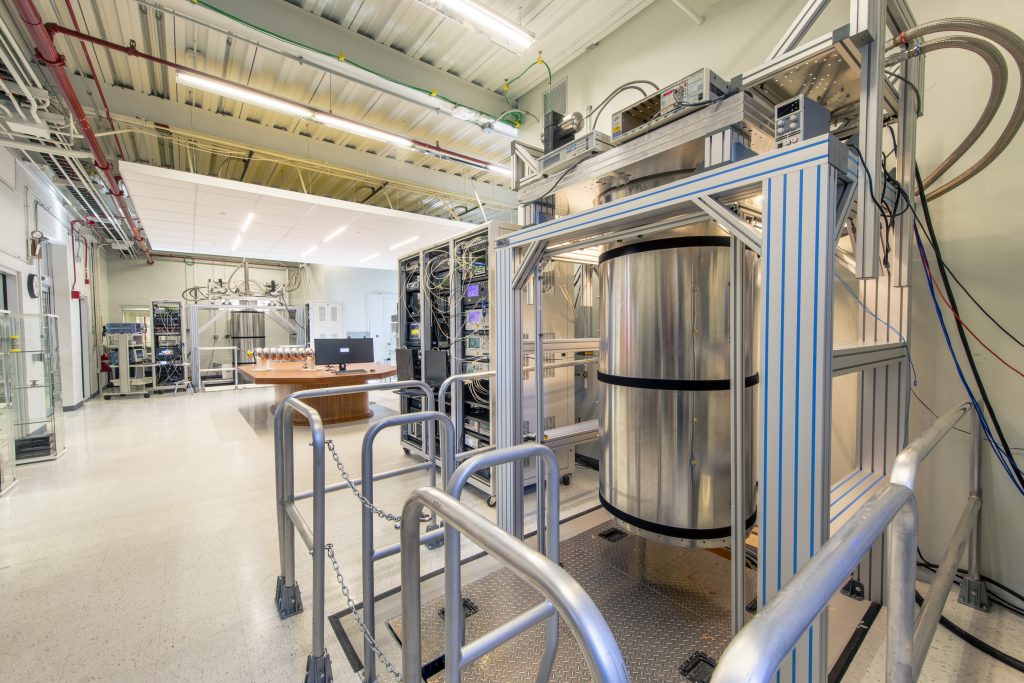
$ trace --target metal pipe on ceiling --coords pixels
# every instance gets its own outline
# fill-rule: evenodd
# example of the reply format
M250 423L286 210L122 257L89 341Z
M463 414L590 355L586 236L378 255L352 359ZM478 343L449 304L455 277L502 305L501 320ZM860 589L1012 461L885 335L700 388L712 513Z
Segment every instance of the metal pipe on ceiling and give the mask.
M65 157L83 159L91 159L93 155L89 152L80 150L67 149L62 147L5 139L0 140L0 147L15 149L26 151Z
M240 88L258 94L266 96L266 94L248 86L201 71L139 50L132 44L126 46L54 23L47 23L43 29L47 34L51 44L54 35L61 34L75 40L86 42L123 54L155 63L175 70L180 73L189 74L236 89ZM408 138L419 152L469 165L484 171L493 171L494 162L484 160L429 142ZM300 105L305 109L316 114L343 120L355 125L389 135L395 134L330 112L318 110L308 105ZM31 4L31 0L15 0L20 5L26 3Z
M94 164L130 229L134 239L145 256L148 264L154 263L150 250L140 228L132 217L123 193L113 173L112 168L105 155L99 141L96 137L64 67L66 62L65 58L56 50L51 33L46 28L32 0L13 0L21 19L27 28L29 36L35 46L37 55L49 68L68 106L92 153Z

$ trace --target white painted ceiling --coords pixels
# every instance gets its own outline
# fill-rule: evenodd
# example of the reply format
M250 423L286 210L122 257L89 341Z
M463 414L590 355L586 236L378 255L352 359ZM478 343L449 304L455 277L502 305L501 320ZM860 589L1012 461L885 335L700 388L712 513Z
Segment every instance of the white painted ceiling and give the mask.
M122 161L119 168L153 248L158 251L383 269L394 269L398 257L424 246L441 241L475 226L471 224L323 197ZM250 211L254 217L236 249L232 247ZM329 241L323 240L341 227L346 230ZM416 241L395 248L391 247L412 238Z

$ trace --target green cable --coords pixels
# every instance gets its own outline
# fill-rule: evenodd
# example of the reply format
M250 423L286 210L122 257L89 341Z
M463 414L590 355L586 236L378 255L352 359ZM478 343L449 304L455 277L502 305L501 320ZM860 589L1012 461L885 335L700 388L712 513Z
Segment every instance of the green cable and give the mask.
M428 90L412 84L407 83L383 74L349 59L345 58L344 53L333 54L274 32L245 20L213 5L204 0L193 0L194 3L258 32L286 43L320 55L346 62L363 71L392 83L435 97L452 105L470 110L481 116L493 119L491 114L463 104L439 94L434 90ZM548 68L549 74L549 90L550 88L550 68Z

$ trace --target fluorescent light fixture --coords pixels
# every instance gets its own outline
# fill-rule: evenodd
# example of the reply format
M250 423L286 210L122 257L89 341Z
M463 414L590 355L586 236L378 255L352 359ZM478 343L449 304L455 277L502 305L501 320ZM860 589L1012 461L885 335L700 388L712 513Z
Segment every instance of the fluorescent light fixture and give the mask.
M359 259L359 263L365 263L378 257L381 255L379 251L375 253L370 255L360 260Z
M404 137L383 131L335 116L321 113L313 113L313 120L323 125L364 137L389 143L397 146L409 148L413 147L413 141Z
M241 234L247 231L256 215L252 212L250 212L245 219L240 229Z
M534 37L521 27L469 0L419 0L424 4L441 13L480 32L496 43L514 52L522 52L534 42Z
M242 234L238 234L234 240L231 249L234 253L239 248L242 238Z
M301 254L300 258L304 258L310 255L314 252L316 251L317 247L315 244Z
M344 233L348 226L342 226L337 229L325 237L324 236L323 242L328 242L332 240L336 237Z
M414 242L418 239L418 235L413 237L409 238L393 245L389 247L389 250L395 250L402 247L410 244Z
M488 170L494 173L502 175L511 177L512 173L511 169L507 167L501 166L494 164L488 164Z
M175 74L178 83L223 96L259 106L282 113L302 118L308 118L314 115L312 111L306 108L275 96L264 94L253 89L224 82L218 79L214 79L180 71Z

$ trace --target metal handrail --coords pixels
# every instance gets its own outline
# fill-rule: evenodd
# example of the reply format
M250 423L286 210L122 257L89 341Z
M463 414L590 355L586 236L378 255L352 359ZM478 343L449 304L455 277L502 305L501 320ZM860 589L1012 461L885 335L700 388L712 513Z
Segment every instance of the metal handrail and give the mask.
M872 496L854 515L760 611L733 639L725 651L712 677L712 683L766 682L774 678L777 670L808 628L859 564L862 557L888 529L890 562L887 576L888 632L886 680L908 683L916 680L936 626L959 559L975 525L980 504L975 473L980 466L978 449L971 447L972 490L962 518L927 598L938 608L923 609L915 631L914 614L917 526L916 499L913 489L918 468L935 446L973 406L965 403L943 415L896 457L890 482ZM948 581L940 576L949 562Z
M427 411L387 417L371 425L364 436L362 446L362 496L372 503L373 499L373 483L379 478L373 474L373 446L378 435L387 428L422 422L429 423L436 422L442 426L440 467L442 482L448 482L455 470L455 429L450 417L436 411ZM374 564L379 560L398 553L401 548L397 545L377 550L374 545L374 513L364 504L361 519L363 603L363 621L369 637L364 636L364 681L374 681L376 676L376 661L373 643L376 638L375 587ZM419 468L428 467L430 471L430 487L436 487L437 468L431 461L414 467ZM421 545L441 535L441 531L420 535Z
M280 618L285 618L301 612L303 608L299 589L295 579L295 533L297 529L312 555L313 567L312 647L307 662L307 680L317 680L317 675L330 673L330 659L324 644L325 614L325 510L326 486L324 425L318 411L304 403L304 399L402 389L414 389L422 392L428 413L433 413L435 406L433 391L425 382L406 381L398 383L354 385L305 390L293 393L277 405L274 415L275 441L275 469L281 574L277 580L275 600ZM313 456L313 485L311 495L313 502L313 519L310 527L297 509L294 482L294 412L306 418L311 429ZM433 420L426 420L428 441L424 450L431 469L438 466L433 435ZM364 470L363 483L378 477L367 477Z
M541 621L546 620L545 648L538 671L537 681L545 681L549 679L558 645L558 616L550 602L546 601L516 619L462 647L464 640L464 618L462 610L461 561L461 539L458 530L448 524L445 528L446 555L445 559L446 607L446 616L446 679L452 683L460 683L463 668L493 649ZM447 492L459 501L472 475L485 469L520 460L537 459L538 481L538 550L552 562L559 563L559 466L557 458L551 449L537 444L525 444L478 455L468 460L459 467L448 481Z
M566 622L580 646L594 680L603 683L627 683L629 678L621 653L609 628L593 601L572 577L557 564L504 531L448 494L429 488L422 488L413 492L403 509L402 557L403 680L418 680L421 676L420 593L419 574L419 545L412 526L424 508L431 509L447 522L446 528L454 528L471 539L519 577L540 592ZM527 620L536 623L545 616L541 607L508 624L505 629L521 628ZM450 617L461 612L461 603L446 613ZM451 679L453 669L446 666L446 675ZM470 643L470 654L477 654Z

